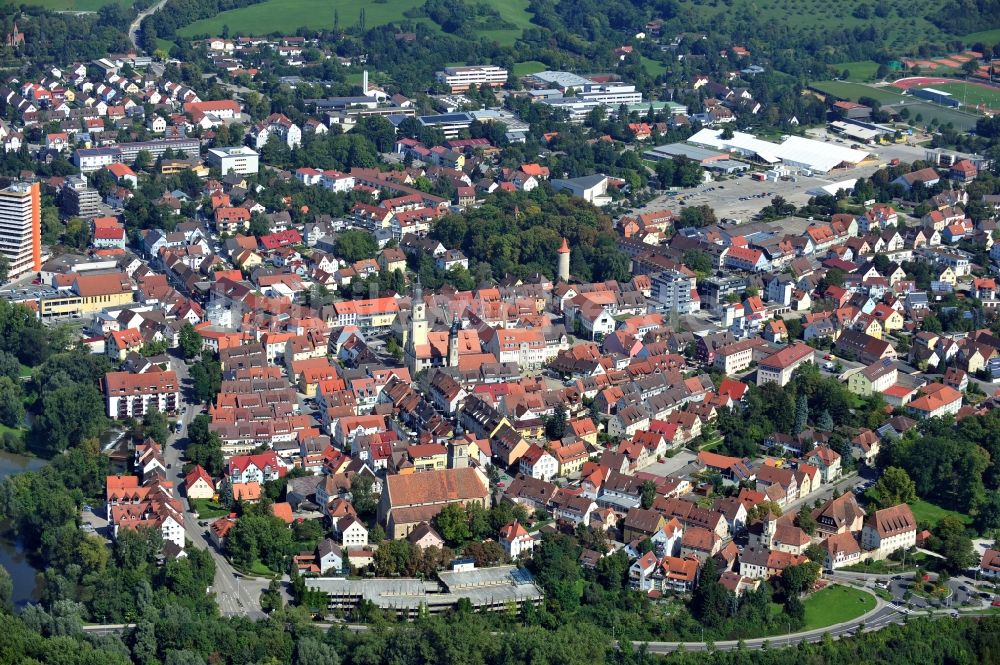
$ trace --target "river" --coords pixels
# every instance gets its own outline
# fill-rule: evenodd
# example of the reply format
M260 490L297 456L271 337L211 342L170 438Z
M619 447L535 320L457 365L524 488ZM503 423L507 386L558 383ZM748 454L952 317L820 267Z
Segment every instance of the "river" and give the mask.
M19 543L9 539L0 537L0 565L4 566L10 574L13 582L13 600L16 606L22 607L36 597L36 575L37 571L31 564L25 555ZM45 464L45 460L0 451L0 479L19 473L40 468Z

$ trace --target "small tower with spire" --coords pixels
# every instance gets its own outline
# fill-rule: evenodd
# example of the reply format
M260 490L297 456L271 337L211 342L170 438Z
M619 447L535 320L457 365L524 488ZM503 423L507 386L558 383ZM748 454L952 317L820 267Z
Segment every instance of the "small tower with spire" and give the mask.
M569 282L570 278L570 250L566 238L562 238L562 246L558 250L558 266L557 277L560 281Z
M450 328L448 338L448 346L447 367L458 367L459 361L459 355L458 340L460 327L458 317L455 317Z
M412 302L409 332L406 348L407 363L411 371L415 373L423 369L418 357L418 348L428 345L428 326L426 310L426 305L423 298L422 287L418 277L414 286L411 298Z

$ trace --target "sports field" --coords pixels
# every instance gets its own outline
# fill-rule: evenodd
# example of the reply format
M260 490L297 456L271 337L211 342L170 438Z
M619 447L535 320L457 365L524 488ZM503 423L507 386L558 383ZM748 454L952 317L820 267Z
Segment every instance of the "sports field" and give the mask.
M843 99L855 101L862 96L867 96L883 104L889 104L898 103L907 99L896 89L885 87L875 87L847 81L822 81L812 83L811 87L821 92Z
M937 83L917 87L922 88L930 87L950 94L957 100L961 101L964 106L978 107L984 105L992 109L1000 109L1000 88L991 88L986 86L956 81L957 82Z
M367 28L407 20L403 12L423 5L424 0L389 0L383 4L366 0L269 0L262 3L220 13L214 17L195 22L177 31L181 36L218 35L224 26L228 26L230 34L263 35L274 33L293 33L298 27L307 26L314 29L333 27L335 10L342 28L359 23L362 7L365 11L365 24ZM503 20L517 26L517 29L482 30L478 33L485 39L495 40L502 45L512 45L530 24L531 15L527 11L529 0L491 0L489 4L497 9ZM436 29L438 24L425 18L415 20Z
M924 126L936 118L939 125L952 124L956 129L967 130L974 128L979 117L972 113L953 109L921 100L908 95L904 96L896 89L888 86L876 87L845 81L822 81L810 83L810 87L822 93L832 95L840 99L856 101L861 97L869 97L884 105L899 105L910 110L910 119ZM919 114L921 120L915 120Z

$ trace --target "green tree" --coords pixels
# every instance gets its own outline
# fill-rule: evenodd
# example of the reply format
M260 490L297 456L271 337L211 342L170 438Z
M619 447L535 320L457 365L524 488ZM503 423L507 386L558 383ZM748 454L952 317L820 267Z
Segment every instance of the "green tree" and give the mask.
M190 322L186 322L182 327L179 336L179 347L185 359L190 359L196 357L202 350L203 341L201 337Z
M874 500L881 509L905 503L910 503L916 500L917 496L915 484L905 469L894 466L887 467L882 475L868 492L868 496Z
M984 500L978 505L975 521L975 525L979 533L984 534L995 530L1000 529L1000 491L994 490L986 493Z
M435 519L437 531L448 544L452 546L458 545L470 539L472 536L466 512L461 503L450 503L441 511Z
M567 421L567 412L565 407L560 403L555 409L552 416L546 419L545 424L545 429L546 435L549 440L560 440L566 435Z
M12 579L6 567L0 565L0 611L9 614L13 613L14 606L13 601L13 584Z
M810 536L814 534L817 526L816 520L813 518L812 514L807 505L803 505L800 509L796 517L796 522L797 526Z
M797 596L811 589L818 579L822 570L819 563L811 561L800 564L786 567L781 576L781 584L786 596Z
M145 170L149 169L153 162L151 153L147 150L140 150L137 154L134 165L137 170Z
M711 273L714 267L711 258L704 252L700 250L688 250L684 255L684 264L693 271L700 274L707 274Z
M169 437L170 427L166 415L154 409L144 414L142 422L142 428L143 436L147 438L151 438L160 444L165 445Z
M641 505L642 508L647 509L651 508L656 498L656 484L651 480L645 480L640 487Z
M283 602L281 594L280 583L276 580L272 578L266 590L262 592L260 598L261 608L264 612L269 614L282 608Z
M378 250L378 246L373 236L368 232L357 230L348 230L338 235L334 244L334 253L338 256L351 263L364 259L374 258Z
M207 432L202 440L195 442L191 432L191 425L188 429L189 443L184 453L192 464L201 466L212 476L220 476L224 468L224 457L222 449L222 441L220 435L216 432Z
M248 227L248 233L257 238L270 234L270 221L264 214L256 212L252 214Z
M940 519L937 525L932 532L932 536L929 542L930 549L937 552L945 557L945 569L952 573L958 573L971 567L976 562L976 555L971 539L968 534L965 525L956 517L949 515Z
M366 517L374 514L378 503L378 498L373 491L373 480L371 476L363 474L355 474L351 480L351 490L352 504L360 517Z
M8 258L4 255L0 255L0 284L6 283L9 276L10 262Z
M46 392L42 395L40 412L35 415L29 435L30 443L35 449L52 453L61 452L87 439L99 437L107 428L107 420L104 414L104 398L93 385L77 384L70 383Z
M829 410L823 410L817 422L817 429L824 432L831 432L834 427L834 422Z
M691 603L691 610L695 617L707 627L715 628L720 626L727 620L730 604L729 592L723 587L719 581L714 558L708 558L703 566L699 578L698 584L693 593Z
M221 388L222 375L221 366L217 360L203 357L200 361L191 365L190 370L190 375L192 382L192 390L195 401L203 403L213 400Z
M792 435L797 435L804 431L807 427L809 413L808 398L804 393L798 396L795 411L794 423L792 431Z
M23 402L24 397L19 380L13 380L8 376L0 376L0 423L11 428L19 428L24 424L25 411Z

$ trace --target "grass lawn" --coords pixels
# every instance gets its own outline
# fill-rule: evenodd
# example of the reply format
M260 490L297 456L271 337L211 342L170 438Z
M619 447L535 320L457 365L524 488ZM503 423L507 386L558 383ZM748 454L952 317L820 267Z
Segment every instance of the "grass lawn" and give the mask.
M876 88L858 83L847 81L822 81L812 83L811 87L823 93L835 96L837 98L856 101L859 97L867 96L883 104L892 104L908 100L903 95L891 88Z
M970 46L977 42L982 42L988 45L992 45L1000 41L1000 28L990 30L967 34L962 38L966 45Z
M175 42L166 39L158 38L157 41L157 48L164 50L165 52L169 54L171 49L176 45Z
M249 571L253 574L263 576L271 576L275 574L272 570L260 561L254 561Z
M874 609L876 604L876 598L869 593L854 588L845 586L834 585L814 593L802 602L805 608L805 624L801 630L811 630L825 627L851 620Z
M937 506L924 500L918 500L910 504L911 509L918 523L927 524L932 527L936 525L940 519L946 516L953 516L957 518L967 525L971 524L972 518L966 515Z
M27 429L23 428L12 428L0 422L0 437L5 436L9 433L12 434L19 439L23 439Z
M504 0L500 2L495 1L486 3L496 8L500 15L502 20L516 26L516 29L496 30L485 30L478 32L483 38L493 40L502 46L512 46L520 37L525 29L531 27L531 15L527 11L530 0Z
M512 71L512 75L517 77L531 75L548 69L547 65L539 61L533 60L521 62L515 64Z
M198 513L199 518L206 519L228 515L229 511L222 506L208 499L192 499L188 501L193 511Z
M643 68L650 76L657 76L664 73L666 67L661 62L654 60L643 55L640 56L640 57Z
M941 83L920 87L924 88L929 87L949 93L956 99L962 101L964 105L976 106L982 104L994 109L1000 109L1000 89L993 88L957 81L953 83Z
M862 82L874 79L876 73L878 68L878 63L870 60L839 63L830 65L840 71L847 70L851 75L845 80L853 82Z
M33 368L30 367L23 364L20 364L19 377L23 378L27 378L32 376L33 372Z
M223 12L211 18L198 21L177 31L183 37L191 37L204 34L217 35L221 33L223 26L228 26L232 34L251 35L263 35L273 33L293 34L298 27L307 26L312 29L331 28L334 22L334 10L338 12L340 25L345 27L358 24L361 8L365 9L366 28L371 28L408 19L402 15L407 10L424 5L422 0L389 0L383 3L374 3L364 0L267 0L262 3ZM517 29L487 30L478 31L483 38L496 41L502 45L512 45L530 23L531 16L527 11L529 0L492 0L488 3L497 9L503 20L517 26ZM436 29L438 25L428 19L415 19Z
M358 24L361 7L365 8L366 26L370 29L390 22L404 20L403 12L423 4L422 0L395 0L381 4L357 0L269 0L262 3L223 12L211 18L195 22L178 31L181 36L188 37L200 34L218 35L224 25L228 25L232 34L247 34L260 35L274 32L292 34L296 28L306 25L314 29L333 27L335 9L338 13L340 25L345 27Z

